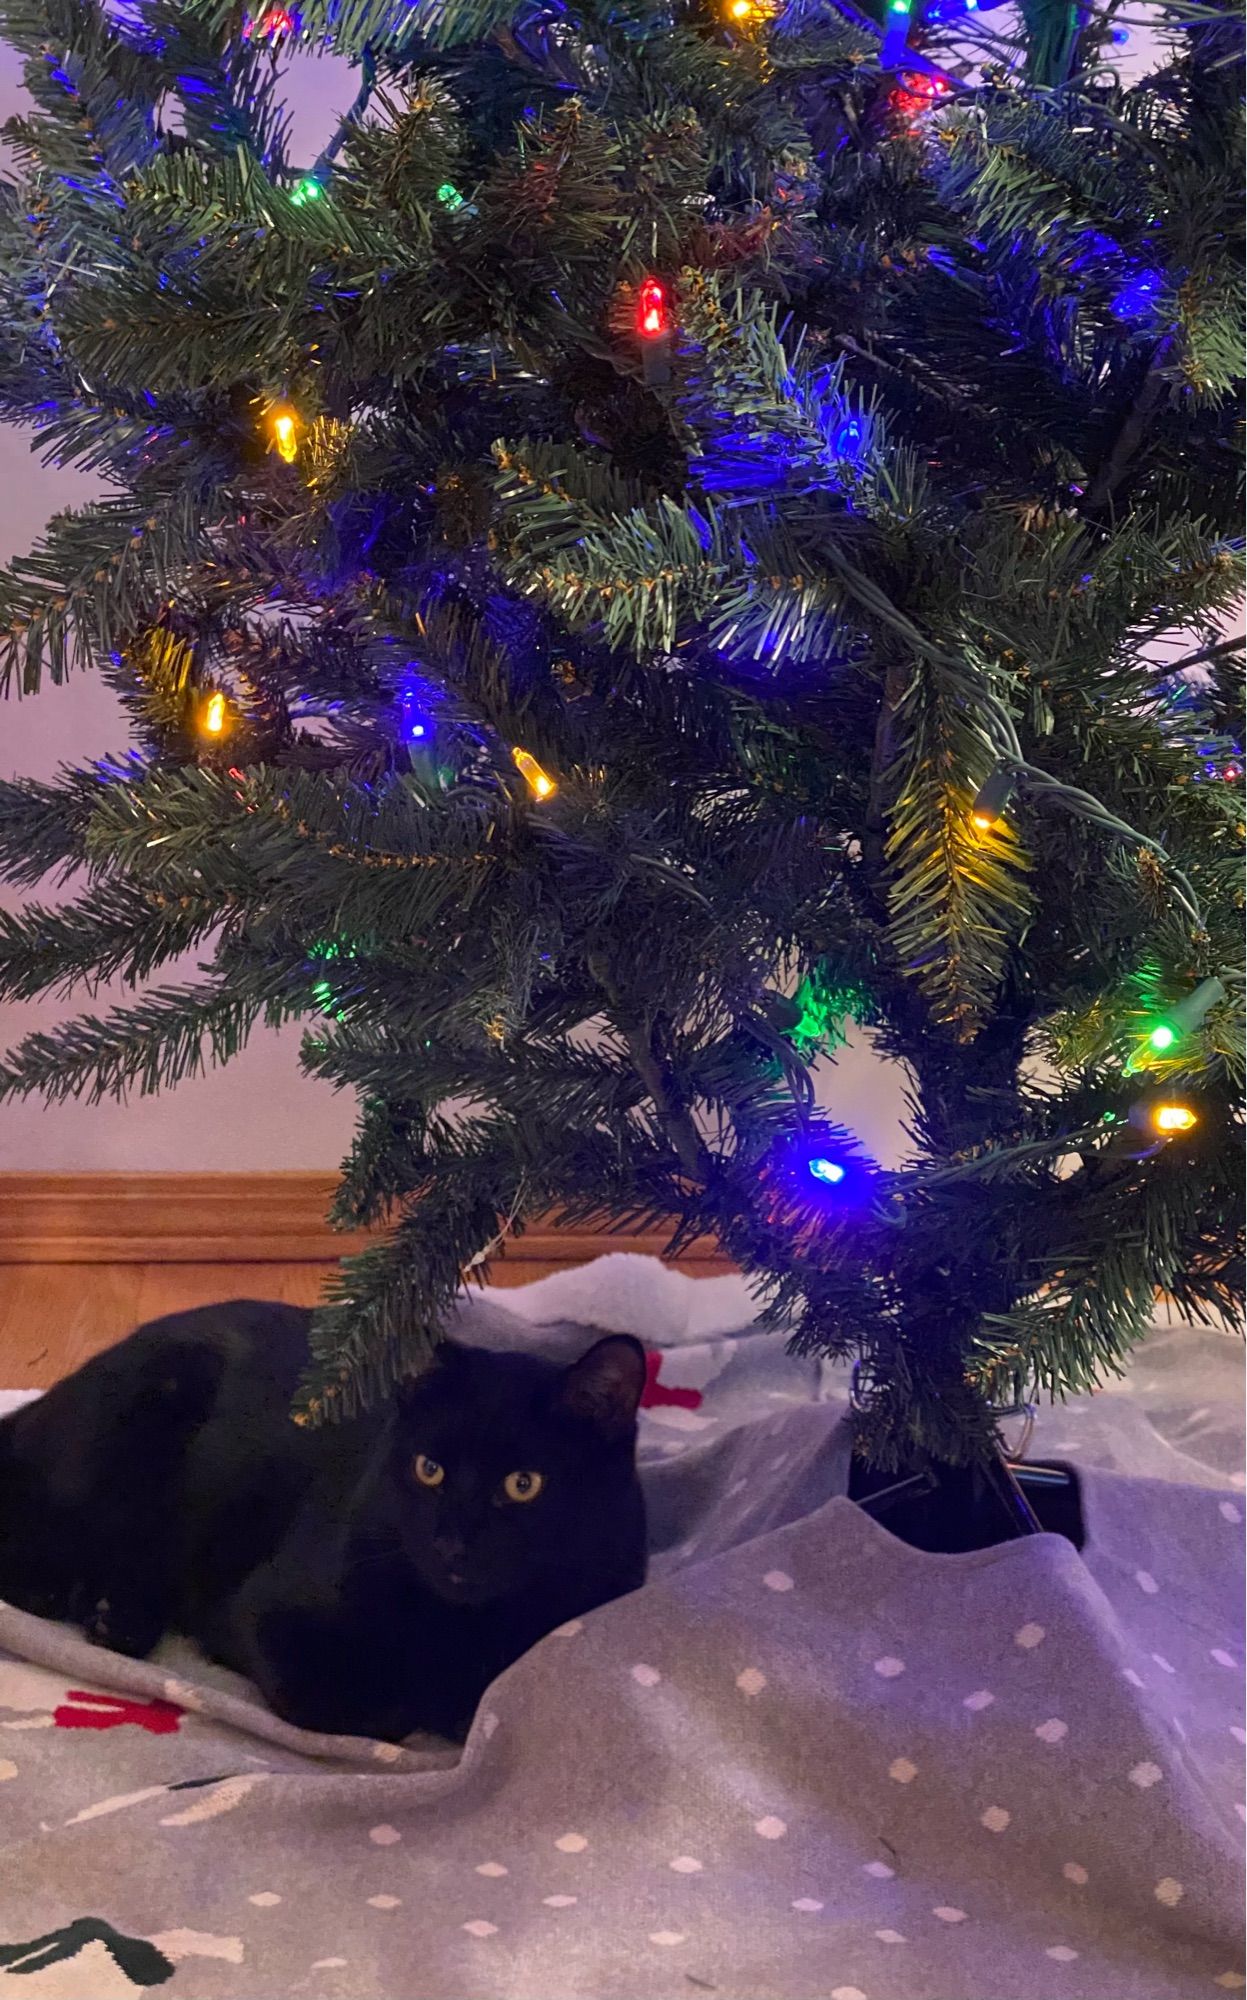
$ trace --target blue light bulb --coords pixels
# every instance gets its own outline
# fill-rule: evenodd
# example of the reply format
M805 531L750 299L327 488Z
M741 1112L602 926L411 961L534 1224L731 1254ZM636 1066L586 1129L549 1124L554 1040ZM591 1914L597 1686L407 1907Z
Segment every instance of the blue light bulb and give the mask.
M827 1185L836 1185L844 1180L846 1170L841 1163L825 1157L814 1157L808 1163L810 1175L820 1182Z

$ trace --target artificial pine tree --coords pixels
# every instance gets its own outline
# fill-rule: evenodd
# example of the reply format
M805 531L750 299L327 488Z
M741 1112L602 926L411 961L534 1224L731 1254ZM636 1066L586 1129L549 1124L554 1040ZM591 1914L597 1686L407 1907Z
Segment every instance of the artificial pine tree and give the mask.
M1239 33L1215 7L1159 7L1156 67L1128 88L1111 73L1111 7L1072 46L1069 9L1029 8L1029 56L966 13L950 24L892 6L885 34L852 7L709 0L314 0L247 18L220 0L3 0L36 110L10 132L21 175L3 191L0 395L46 456L102 474L108 496L57 521L0 582L0 660L12 695L92 669L122 692L133 737L52 783L0 787L0 863L14 883L73 875L72 901L31 904L0 927L0 991L29 998L120 974L145 988L132 1005L27 1037L0 1068L0 1090L63 1097L154 1090L234 1053L257 1023L306 1019L305 1068L358 1095L360 1120L334 1212L342 1224L388 1223L319 1315L307 1414L341 1416L422 1361L464 1273L537 1214L718 1236L799 1350L863 1357L862 1447L879 1467L990 1453L995 1407L1030 1389L1081 1389L1120 1363L1164 1291L1185 1316L1231 1309L1238 1289L1242 892L1237 647L1222 634L1238 591ZM813 1101L811 1069L853 1019L912 1079L912 1159L886 1172ZM274 83L293 37L357 63L359 95L317 162L291 161ZM162 965L199 950L199 977L161 986Z

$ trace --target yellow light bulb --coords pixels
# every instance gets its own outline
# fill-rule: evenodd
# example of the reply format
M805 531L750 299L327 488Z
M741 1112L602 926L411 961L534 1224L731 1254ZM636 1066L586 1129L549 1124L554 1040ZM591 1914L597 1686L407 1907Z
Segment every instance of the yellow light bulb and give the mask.
M521 748L514 748L512 752L513 758L536 800L544 800L553 795L557 788L555 781L548 776L531 753Z
M298 420L294 412L287 406L278 406L270 410L268 418L273 447L284 462L292 464L298 453Z
M1196 1113L1188 1106L1176 1103L1163 1103L1156 1106L1152 1114L1153 1127L1159 1134L1170 1135L1191 1130L1198 1123Z
M200 719L200 728L205 735L218 736L225 733L227 725L227 706L225 696L219 692L214 692L207 699L203 706Z
M991 830L998 823L997 816L982 812L974 812L971 817L973 825L981 831Z
M744 19L751 15L755 10L751 0L733 0L729 11L735 19Z

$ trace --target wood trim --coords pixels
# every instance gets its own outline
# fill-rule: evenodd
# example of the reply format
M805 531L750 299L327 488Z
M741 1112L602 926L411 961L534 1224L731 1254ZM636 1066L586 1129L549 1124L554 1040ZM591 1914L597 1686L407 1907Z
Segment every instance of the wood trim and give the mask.
M289 1172L0 1174L0 1265L63 1264L329 1262L369 1241L366 1233L333 1233L324 1219L337 1179L331 1172ZM607 1232L539 1223L506 1247L504 1281L521 1282L530 1265L574 1266L613 1249L661 1256L666 1239L660 1232ZM712 1239L699 1239L679 1260L689 1275L716 1275L733 1269Z

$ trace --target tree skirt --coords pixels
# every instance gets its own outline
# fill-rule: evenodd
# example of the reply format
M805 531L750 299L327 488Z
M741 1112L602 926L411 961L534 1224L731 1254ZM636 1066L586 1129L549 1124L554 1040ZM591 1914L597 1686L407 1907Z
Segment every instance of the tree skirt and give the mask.
M461 1309L466 1338L574 1351L591 1327L636 1331L653 1350L641 1443L655 1554L648 1586L551 1636L492 1686L463 1751L427 1741L402 1747L299 1733L267 1714L246 1685L181 1648L140 1664L92 1648L71 1631L0 1606L0 1990L101 2000L163 1985L174 2000L662 2000L707 1993L734 2000L1177 2000L1243 1988L1240 1938L1242 1496L1239 1351L1222 1333L1158 1330L1122 1386L1040 1417L1035 1452L1074 1458L1083 1473L1087 1547L1048 1535L957 1558L913 1552L845 1499L844 1376L752 1331L750 1299L737 1279L689 1281L646 1260L623 1256Z

